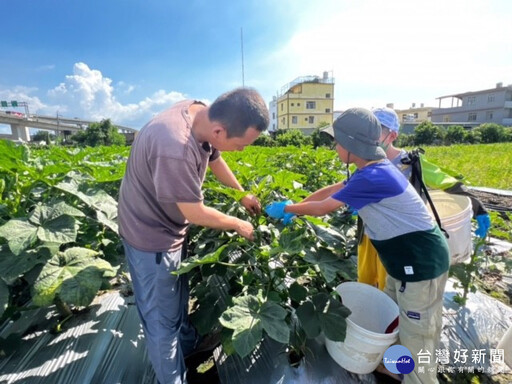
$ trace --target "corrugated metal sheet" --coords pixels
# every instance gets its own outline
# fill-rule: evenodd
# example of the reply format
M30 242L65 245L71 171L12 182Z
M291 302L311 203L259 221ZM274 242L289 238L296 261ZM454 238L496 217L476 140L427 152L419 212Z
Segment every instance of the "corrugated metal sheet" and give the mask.
M103 383L150 384L156 383L153 371L148 360L142 330L136 309L133 303L133 297L125 298L117 292L110 292L98 297L87 312L73 317L64 326L64 332L54 335L48 331L56 322L56 314L46 309L27 311L21 319L5 326L0 331L0 336L5 338L12 333L25 334L21 344L14 353L0 361L0 383L37 383L68 384L72 383L91 384ZM38 328L28 332L33 326Z

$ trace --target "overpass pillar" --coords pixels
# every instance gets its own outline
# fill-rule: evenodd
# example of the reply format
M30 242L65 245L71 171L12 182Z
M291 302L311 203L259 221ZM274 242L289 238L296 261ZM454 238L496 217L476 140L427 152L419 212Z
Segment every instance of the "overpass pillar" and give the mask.
M30 137L29 128L24 126L20 124L11 124L11 129L12 135L14 140L22 140L26 142L30 141Z

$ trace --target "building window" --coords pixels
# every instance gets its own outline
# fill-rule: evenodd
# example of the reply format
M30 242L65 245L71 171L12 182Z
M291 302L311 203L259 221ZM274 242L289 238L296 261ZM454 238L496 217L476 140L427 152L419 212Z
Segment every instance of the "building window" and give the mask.
M467 100L467 105L474 105L476 102L476 97L474 96L469 96Z
M432 116L432 112L430 111L427 112L427 117L431 117Z
M493 103L495 100L495 96L494 94L490 94L489 96L488 94L488 103Z
M300 107L300 103L297 103L297 106Z
M416 111L414 114L414 118L417 119L418 118L418 114Z
M298 122L297 116L292 116L292 124L297 124Z
M306 104L306 109L316 109L316 102L314 101L307 101Z
M493 111L487 111L486 114L486 121L492 121L493 119Z
M284 105L285 104L281 104L281 111L283 111Z
M468 121L476 121L477 117L477 114L475 113L469 113L468 116Z
M314 116L309 116L308 121L309 124L314 124Z
M291 103L292 108L294 105L294 103Z
M326 108L325 111L326 113L330 113L331 112L330 108Z
M273 112L272 115L272 119L275 120L275 112Z
M283 117L281 121L284 126L285 123L285 118Z
M324 96L327 98L331 98L331 95L332 94L328 93Z

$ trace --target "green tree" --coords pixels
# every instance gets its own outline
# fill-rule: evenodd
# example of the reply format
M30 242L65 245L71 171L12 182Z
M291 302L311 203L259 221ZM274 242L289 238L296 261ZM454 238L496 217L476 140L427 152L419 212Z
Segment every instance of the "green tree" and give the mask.
M475 130L466 131L466 132L464 136L464 143L473 144L477 144L481 142L481 134L479 131Z
M48 132L50 131L44 130L39 130L32 136L31 140L35 142L45 141L48 145L51 141L55 141L56 137L55 134Z
M505 128L499 124L493 123L485 123L478 126L475 130L481 133L481 143L493 143L505 141Z
M295 129L291 129L287 130L277 130L275 139L278 146L295 146L299 147L305 145L311 145L313 144L311 136L307 136L303 134L301 130Z
M329 126L330 125L326 122L321 122L315 130L311 135L312 143L314 148L316 148L322 146L331 146L333 142L333 138L328 135L324 133L320 133L322 129Z
M414 146L415 141L415 137L414 134L400 134L396 140L394 144L396 146L401 148L406 147L410 147Z
M274 139L268 134L263 133L254 141L252 145L259 146L269 147L273 147L276 146L276 143Z
M98 123L92 123L85 131L81 131L74 135L73 135L71 139L80 145L93 147L98 146L125 145L126 141L125 136L118 132L117 127L111 123L110 119L105 119Z
M438 144L442 142L443 138L443 134L440 128L429 121L424 121L418 125L415 129L414 134L415 132L415 137L414 144L417 145L423 145L421 144L427 145Z
M447 129L444 139L446 144L455 144L464 142L464 138L466 133L465 129L461 126L449 126Z

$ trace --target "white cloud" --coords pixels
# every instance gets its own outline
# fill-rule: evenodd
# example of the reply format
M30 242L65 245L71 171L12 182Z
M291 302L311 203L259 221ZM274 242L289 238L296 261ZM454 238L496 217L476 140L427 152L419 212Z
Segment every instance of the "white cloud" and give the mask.
M134 91L136 87L133 85L128 84L123 81L119 81L117 84L117 86L121 92L125 95L129 95L130 94Z
M18 86L12 89L8 89L0 90L0 100L13 101L13 100L18 101L26 102L29 106L29 113L33 113L35 111L45 107L45 105L38 97L33 95L37 90L37 88L33 88L21 86Z
M87 64L80 62L74 65L73 75L68 75L64 81L47 93L53 104L52 109L58 108L60 114L68 116L78 116L85 119L98 120L109 118L115 123L133 127L139 129L155 113L161 110L163 107L184 99L185 95L179 92L160 90L137 103L123 104L118 101L115 96L116 90L112 85L112 80L103 76L100 70L90 69ZM119 82L120 92L132 91L133 87Z
M263 66L275 68L283 82L279 87L299 76L308 75L321 75L324 70L332 71L336 80L335 91L335 108L344 108L356 105L369 107L381 105L387 102L395 102L395 106L408 107L412 102L433 104L436 97L467 91L491 88L498 82L509 83L512 70L512 51L509 39L512 34L512 25L509 12L493 8L494 2L485 1L401 0L386 2L379 0L362 0L358 2L326 2L300 13L297 29L292 38L278 51L266 56Z

